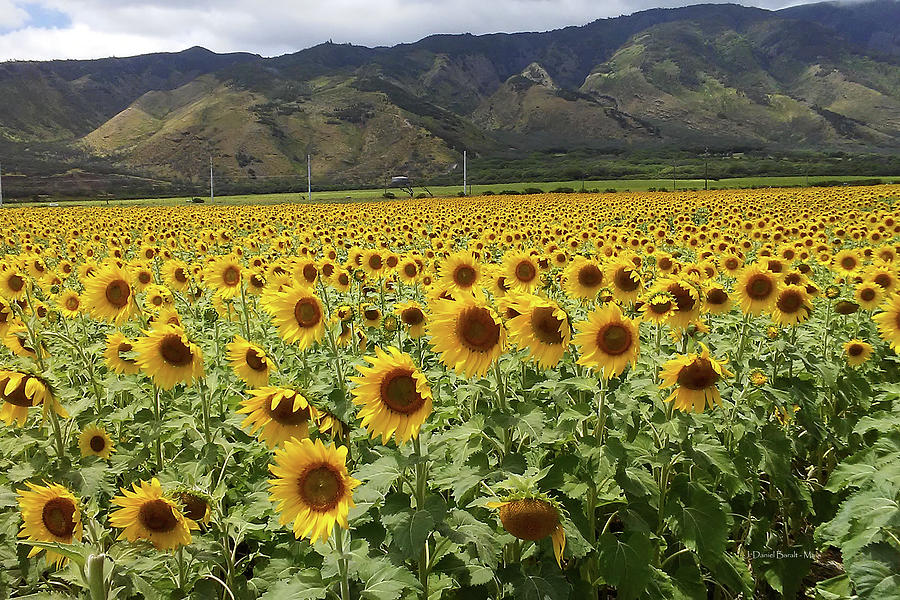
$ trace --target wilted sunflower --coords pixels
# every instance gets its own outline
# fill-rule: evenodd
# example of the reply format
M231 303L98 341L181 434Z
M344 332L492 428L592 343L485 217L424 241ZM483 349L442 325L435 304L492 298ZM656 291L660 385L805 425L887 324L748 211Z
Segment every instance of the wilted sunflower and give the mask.
M356 367L363 376L350 378L358 385L352 390L355 404L363 406L357 415L373 438L380 434L384 445L392 435L397 444L401 445L417 437L421 426L432 410L432 395L427 379L419 370L410 356L391 346L386 352L376 346L376 357L364 357L371 367L360 365Z
M873 353L873 347L868 343L858 339L854 339L847 342L843 345L844 354L848 364L851 366L858 366L869 360Z
M506 285L512 290L525 293L531 292L540 282L540 269L538 264L534 257L527 253L519 251L508 252L504 257L502 267L502 271Z
M233 256L224 256L208 265L204 273L204 282L216 290L216 293L227 299L233 298L241 292L242 278L241 265Z
M136 360L132 354L136 355L134 347L134 341L128 338L121 332L117 330L107 337L106 348L103 355L108 368L117 373L122 374L131 375L139 372L140 368Z
M208 494L195 489L185 487L174 490L171 497L180 504L181 511L185 518L198 523L209 524L211 519L211 512L212 500Z
M274 478L269 480L271 498L280 513L279 520L281 525L291 524L295 538L307 537L313 544L319 539L328 540L336 522L345 529L349 528L347 517L350 508L354 506L352 492L361 482L349 476L346 466L347 447L343 446L335 448L333 443L326 446L318 439L314 442L305 439L289 441L275 451L275 463L268 467Z
M0 419L10 426L15 422L21 427L25 424L28 416L28 408L41 405L44 417L50 408L63 418L68 418L68 414L54 397L47 383L38 376L9 370L0 370L0 397L3 401L3 405L0 409Z
M27 483L29 490L19 490L18 502L23 520L18 537L29 541L68 544L82 540L82 527L80 502L71 492L62 485L51 483L43 486ZM47 562L57 568L66 564L68 559L58 552L48 549L45 557ZM33 546L28 555L30 559L44 550Z
M406 326L408 335L412 339L417 339L423 336L425 332L426 320L426 315L421 305L415 301L407 301L395 304L394 309L395 313L399 316L401 322Z
M258 346L237 335L232 342L227 345L228 359L236 375L246 384L253 387L260 388L268 385L271 369L271 364L264 350Z
M779 292L776 298L772 312L772 318L774 322L781 326L796 325L806 321L809 317L812 311L812 305L807 295L805 287L794 285L790 285L782 288Z
M770 272L753 265L744 269L738 277L735 288L743 312L752 315L758 315L765 311L770 310L779 292L780 283L776 277Z
M296 343L301 350L305 349L318 342L322 339L325 333L325 319L323 305L317 296L305 286L295 285L272 295L269 300L267 308L272 315L273 321L279 329L280 336L288 343Z
M173 550L182 545L191 544L191 531L199 528L196 522L184 516L177 501L163 493L162 487L157 479L153 478L150 482L142 481L133 484L133 491L121 487L122 495L115 496L111 503L122 508L110 513L109 519L112 526L123 530L117 539L126 539L131 542L146 540L152 543L157 550Z
M144 372L151 377L158 386L164 389L171 389L179 382L190 384L193 379L199 379L203 374L203 359L200 349L188 339L184 329L173 325L163 324L144 333L146 335L134 343L134 349L137 353L137 363Z
M551 536L555 558L561 568L561 560L566 542L565 532L562 525L560 508L555 503L544 497L526 497L497 502L488 502L488 508L499 508L499 516L504 529L513 536L522 540L537 541Z
M720 379L732 375L723 367L724 361L720 362L711 356L707 347L700 342L702 352L680 356L666 362L662 367L660 388L677 386L665 402L674 402L674 408L683 411L703 412L706 408L721 405L721 398L716 385Z
M303 395L292 389L277 387L265 387L260 389L249 390L250 397L242 401L238 414L248 414L240 426L250 428L250 433L256 435L271 449L290 439L308 438L309 421L318 417L318 412Z
M571 330L567 313L554 301L531 295L521 295L515 305L515 310L521 314L508 321L509 332L518 347L526 349L530 357L542 368L546 369L555 366L563 356L571 340Z
M456 371L469 377L476 375L484 375L490 367L499 357L505 347L506 335L502 322L493 310L472 296L463 294L459 300L436 300L433 304L432 318L429 327L433 351L440 353L442 362Z
M448 256L441 266L441 282L454 292L473 292L481 283L482 272L479 263L469 251L461 251Z
M95 424L90 424L84 428L79 436L78 442L82 457L95 456L108 460L115 449L111 438L103 428Z
M83 298L86 307L95 318L120 325L126 321L134 313L136 308L133 290L131 286L131 274L116 265L109 265L100 270L95 276L88 279L84 282L85 288Z
M577 363L601 372L602 378L609 379L622 373L629 363L634 364L639 353L640 346L638 324L634 321L624 316L617 304L611 303L604 307L595 309L588 315L587 320L576 324L577 333L574 338L575 343L579 348L581 355Z

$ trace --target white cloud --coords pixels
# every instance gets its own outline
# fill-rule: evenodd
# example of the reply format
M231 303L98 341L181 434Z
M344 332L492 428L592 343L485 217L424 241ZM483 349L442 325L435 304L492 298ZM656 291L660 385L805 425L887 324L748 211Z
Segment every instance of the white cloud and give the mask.
M329 2L277 0L256 3L243 0L197 0L29 0L45 8L65 14L72 23L62 28L41 27L40 23L29 23L25 0L0 0L0 31L14 29L0 35L0 59L91 58L132 55L155 51L178 51L198 44L218 52L247 51L270 56L296 51L327 40L366 45L388 45L415 41L433 33L479 33L525 31L542 31L572 25L580 25L601 17L616 16L656 6L670 6L691 3L677 0L608 0L601 2L586 0L333 0ZM791 0L744 0L749 4L778 7Z

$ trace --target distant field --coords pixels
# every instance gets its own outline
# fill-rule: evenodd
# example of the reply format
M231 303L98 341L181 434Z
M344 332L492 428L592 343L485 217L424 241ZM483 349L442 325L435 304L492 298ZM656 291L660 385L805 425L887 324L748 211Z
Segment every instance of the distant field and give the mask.
M849 182L864 180L878 180L882 183L892 183L900 181L900 177L886 176L879 177L859 176L826 176L749 177L714 180L709 181L709 189L733 189L766 186L780 187L799 186L838 181ZM646 191L651 188L671 191L673 187L672 179L647 179L617 180L586 180L583 184L584 190L614 191ZM522 192L531 187L547 192L560 188L571 188L577 191L582 189L582 182L578 180L570 181L505 183L470 186L470 195L482 195L490 192L497 194L507 191ZM307 201L307 193L279 193L275 194L262 194L215 197L215 204L275 204ZM384 189L321 191L312 193L312 202L351 202L381 200ZM107 200L90 199L62 201L67 205L181 205L189 201L190 197L120 200ZM455 196L462 190L462 186L436 186L428 188L435 197ZM703 179L677 180L677 190L705 188ZM19 203L15 205L44 206L53 201ZM405 192L395 189L389 189L398 199L408 197ZM424 188L416 187L416 194L425 193Z

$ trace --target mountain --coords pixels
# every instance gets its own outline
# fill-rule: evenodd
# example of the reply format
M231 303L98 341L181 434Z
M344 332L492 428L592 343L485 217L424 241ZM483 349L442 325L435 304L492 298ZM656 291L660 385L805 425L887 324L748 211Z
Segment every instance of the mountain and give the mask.
M633 150L663 147L840 150L897 153L900 148L900 32L900 0L876 0L864 3L803 5L778 11L719 4L652 10L547 32L481 35L433 35L411 44L373 48L328 43L273 59L244 53L218 55L198 47L177 53L86 61L10 62L0 64L0 94L18 101L0 104L0 146L5 170L25 179L86 187L89 191L125 185L163 190L174 181L202 181L211 155L220 176L252 185L305 178L307 153L315 157L317 179L338 184L379 185L387 174L403 173L418 178L435 178L457 169L463 149L483 157L542 150L583 148Z

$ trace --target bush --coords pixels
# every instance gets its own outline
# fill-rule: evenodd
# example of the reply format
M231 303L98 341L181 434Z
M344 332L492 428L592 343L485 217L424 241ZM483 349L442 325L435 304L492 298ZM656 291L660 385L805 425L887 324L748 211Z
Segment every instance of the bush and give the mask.
M499 193L502 195L518 195L521 193L515 190L504 190Z
M386 192L382 194L382 197L386 199L395 199L396 197L396 195L394 193L390 192Z
M605 193L616 193L618 189L614 188L607 188L603 191L605 191Z
M552 193L573 193L575 192L574 188L564 186L560 186L549 191Z
M529 187L524 189L522 193L527 194L542 194L545 192L540 188L533 187Z

